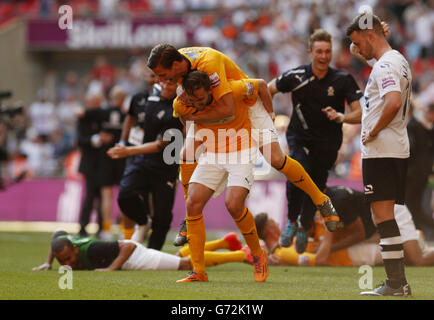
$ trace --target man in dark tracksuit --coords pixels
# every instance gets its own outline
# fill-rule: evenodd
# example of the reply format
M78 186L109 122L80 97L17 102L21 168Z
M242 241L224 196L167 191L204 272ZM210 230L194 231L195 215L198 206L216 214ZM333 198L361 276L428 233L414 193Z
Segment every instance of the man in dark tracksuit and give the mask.
M112 204L113 192L113 187L119 184L125 165L125 159L112 159L106 154L107 150L114 146L116 142L120 139L123 121L125 117L122 111L122 105L125 98L125 93L122 88L118 86L114 86L110 92L110 106L106 108L100 108L87 110L84 116L92 121L97 121L100 125L100 131L99 136L106 136L112 138L108 141L100 142L98 165L95 169L96 173L96 179L98 184L101 188L101 207L103 219L102 225L103 229L100 235L101 239L106 240L110 240L112 236L111 231L111 222L113 210Z
M143 128L145 120L145 107L147 99L152 92L154 83L149 83L150 87L145 91L140 92L132 96L130 103L130 105L124 120L122 132L119 144L123 146L137 146L143 144L144 132ZM135 232L135 228L125 228L125 223L129 226L128 217L123 214L122 229L123 235L125 239L133 239L138 242L142 243L146 235L149 230L151 221L148 219L147 224L138 229L137 236L132 237ZM130 156L126 159L125 166L125 170L129 170L128 167L134 163L135 156ZM144 205L148 206L149 202L147 197L144 201ZM154 90L161 90L161 86L157 85ZM152 213L151 207L146 212ZM148 218L151 218L151 214Z
M147 195L152 193L152 203L154 210L152 222L152 233L149 239L148 247L159 251L163 245L173 217L172 210L175 194L178 175L178 163L167 164L163 158L163 148L160 142L166 131L176 129L182 132L183 125L178 119L173 117L172 101L176 96L176 85L161 83L161 91L159 85L154 85L154 90L148 98L144 108L145 117L142 129L144 134L143 145L127 147L118 145L117 148L111 149L108 153L114 158L120 158L135 155L134 159L125 170L120 185L118 203L122 211L133 223L129 226L125 224L125 228L133 227L135 223L142 225L147 223L149 212L149 207L147 203ZM146 149L150 145L152 150Z
M363 96L353 77L344 71L337 70L328 66L331 60L331 36L325 30L316 30L310 37L308 52L313 63L307 65L303 65L285 72L279 77L271 81L269 85L270 94L292 92L293 111L286 136L290 152L289 156L302 164L320 190L325 189L329 171L335 163L342 140L342 122L357 123L360 119L361 112L359 100ZM281 241L282 247L291 245L293 237L297 232L296 248L299 253L305 252L307 242L307 232L313 225L313 219L316 208L310 199L298 188L288 181L287 186L288 212L288 223L285 230L282 234ZM352 111L344 115L345 109L345 101L349 104ZM297 226L297 219L300 215L300 227Z
M98 172L97 170L100 156L101 136L99 135L101 126L99 119L94 117L89 117L84 114L84 116L79 117L77 126L78 138L78 143L81 153L81 158L79 166L79 172L83 174L85 179L86 188L85 197L83 201L80 216L80 236L88 236L85 228L89 222L91 213L94 207L94 201L98 199L98 204L97 208L98 214L98 222L101 230L102 223L101 204L101 187L98 181ZM91 110L98 110L100 101L99 101L94 97L90 102L89 100ZM101 134L104 140L105 135Z

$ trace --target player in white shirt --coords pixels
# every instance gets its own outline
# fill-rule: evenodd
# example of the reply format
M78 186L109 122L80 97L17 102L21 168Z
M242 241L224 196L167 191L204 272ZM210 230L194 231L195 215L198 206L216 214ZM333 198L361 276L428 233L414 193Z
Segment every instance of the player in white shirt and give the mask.
M400 232L394 216L394 204L404 204L407 163L409 155L409 145L406 126L407 125L409 104L411 92L411 73L408 63L400 53L392 49L385 37L380 19L371 13L362 13L355 18L347 29L346 35L351 39L354 52L363 57L366 61L376 59L361 102L362 108L362 165L365 195L370 204L381 239L382 254L387 276L385 284L378 288L361 294L374 295L397 295L404 296L411 295L411 290L405 276L403 246Z

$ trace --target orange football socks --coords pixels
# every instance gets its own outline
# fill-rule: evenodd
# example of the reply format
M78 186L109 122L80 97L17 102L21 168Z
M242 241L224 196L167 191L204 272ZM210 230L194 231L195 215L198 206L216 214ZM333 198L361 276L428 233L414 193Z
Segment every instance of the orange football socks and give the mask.
M262 255L263 251L260 245L253 215L251 213L246 207L244 213L237 219L233 219L238 227L244 238L246 243L250 249L252 256L258 256Z
M193 270L197 273L205 273L204 250L206 235L204 220L202 213L196 216L187 216L186 219L187 230L187 234L189 241L190 254L193 267Z
M237 250L239 251L225 252L218 252L206 251L204 252L205 264L208 268L208 266L213 266L231 262L244 262L246 259L246 252L241 250Z
M216 240L208 241L205 243L204 248L205 251L214 251L222 249L229 249L229 245L226 240L222 238ZM190 250L188 245L186 245L179 250L179 254L183 257L187 256L190 254Z
M281 168L277 170L285 175L287 179L297 187L304 191L305 193L309 195L313 202L316 206L322 204L328 199L326 195L322 192L319 189L305 170L301 164L297 161L293 159L288 156L286 156L283 164Z

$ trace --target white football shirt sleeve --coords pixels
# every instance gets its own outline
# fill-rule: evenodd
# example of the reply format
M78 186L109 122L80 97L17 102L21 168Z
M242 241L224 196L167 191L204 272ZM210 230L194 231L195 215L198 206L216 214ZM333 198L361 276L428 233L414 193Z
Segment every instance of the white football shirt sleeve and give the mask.
M390 92L395 91L401 92L400 81L400 76L398 71L388 62L382 62L378 67L376 71L376 76L375 78L378 86L380 97L381 99L386 94Z

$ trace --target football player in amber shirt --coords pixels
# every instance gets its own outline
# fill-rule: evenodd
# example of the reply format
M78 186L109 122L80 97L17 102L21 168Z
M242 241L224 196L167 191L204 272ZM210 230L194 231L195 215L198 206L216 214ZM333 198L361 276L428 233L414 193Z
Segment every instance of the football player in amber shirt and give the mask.
M253 216L244 203L253 182L253 171L255 166L256 152L251 135L251 129L246 104L249 100L244 99L245 84L250 82L242 82L236 84L231 92L235 96L235 106L233 115L223 120L197 124L199 131L196 135L199 139L203 139L206 152L200 159L190 179L186 203L187 219L187 230L193 270L185 279L178 280L178 282L209 281L205 270L204 251L205 237L205 228L203 216L203 208L227 175L226 207L237 225L252 253L254 268L254 279L258 282L264 282L268 275L268 269L265 251L261 248L256 230ZM202 115L215 108L215 101L211 92L212 83L207 73L199 71L191 71L183 80L182 84L191 106L183 105L178 99L174 103L174 114L185 120L186 115L193 114ZM206 134L202 133L206 130Z
M208 112L186 115L185 120L200 122L220 121L234 115L234 102L229 80L237 80L248 79L241 69L228 57L219 51L205 47L194 47L178 49L168 44L159 44L152 49L147 65L151 69L158 75L161 81L167 81L181 83L182 79L192 70L204 71L210 77L212 95L215 102L215 107L208 110ZM288 180L308 194L327 222L327 226L331 232L335 230L339 219L331 202L325 194L321 192L301 165L296 161L285 155L280 148L272 121L263 116L258 114L266 109L265 113L274 114L270 95L267 101L258 102L250 108L251 112L250 116L253 128L269 131L271 135L271 141L259 141L259 147L265 158L275 169L284 174ZM185 159L188 161L180 165L182 185L188 185L190 177L195 168L194 159ZM185 95L179 91L181 101L185 102ZM270 151L264 154L263 148ZM266 147L268 143L270 148Z

